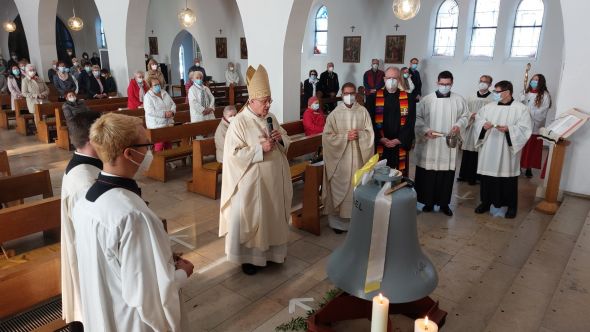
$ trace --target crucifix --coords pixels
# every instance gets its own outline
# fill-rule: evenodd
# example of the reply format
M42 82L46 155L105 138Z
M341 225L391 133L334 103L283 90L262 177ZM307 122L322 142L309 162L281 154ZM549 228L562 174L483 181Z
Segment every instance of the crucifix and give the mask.
M151 30L152 36L154 34L154 30Z
M354 29L357 27L354 26L349 27L351 28L351 32L354 32Z
M219 29L220 35L222 34L222 29Z
M394 26L396 29L397 32L399 30L397 29L401 26L398 24L397 24Z

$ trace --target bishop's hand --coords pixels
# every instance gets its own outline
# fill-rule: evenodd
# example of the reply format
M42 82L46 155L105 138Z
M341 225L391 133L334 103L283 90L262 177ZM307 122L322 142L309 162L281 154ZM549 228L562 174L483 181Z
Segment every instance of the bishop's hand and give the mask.
M274 147L274 142L269 139L266 140L261 143L261 145L264 153L265 152L271 152Z
M270 137L273 141L278 142L282 141L282 137L280 132L276 129L275 129L271 132Z

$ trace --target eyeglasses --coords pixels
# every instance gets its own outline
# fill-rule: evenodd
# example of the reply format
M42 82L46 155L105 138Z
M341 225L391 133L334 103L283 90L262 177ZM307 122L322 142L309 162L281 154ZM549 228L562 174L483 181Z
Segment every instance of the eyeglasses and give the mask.
M352 92L350 93L342 93L343 96L349 95L354 96L356 95L356 92Z
M501 91L496 90L495 92L499 94L500 93L501 93L509 90L499 90Z
M153 150L154 144L152 143L146 143L142 144L134 144L127 147L129 148L133 148L146 147L149 151Z
M254 99L254 100L259 102L260 103L264 105L271 105L273 101L273 100L271 97L270 99L264 100L258 99Z

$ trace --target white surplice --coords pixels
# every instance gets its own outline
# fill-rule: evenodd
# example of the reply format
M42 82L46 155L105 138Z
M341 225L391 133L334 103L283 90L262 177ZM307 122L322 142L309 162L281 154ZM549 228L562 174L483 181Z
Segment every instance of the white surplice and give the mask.
M521 102L529 107L529 109L533 123L533 134L538 134L541 127L545 126L547 115L551 104L551 100L548 93L544 93L541 104L538 108L535 103L537 93L530 92L528 93L521 92L520 99Z
M325 164L322 191L322 201L324 205L324 214L334 215L346 219L351 218L353 192L352 179L354 172L364 165L374 153L374 133L371 118L366 108L355 102L350 109L343 104L339 104L327 117L322 138L323 152ZM348 221L332 217L329 221L332 228L344 230L348 230ZM348 131L352 129L358 129L358 140L348 141Z
M61 279L62 301L62 318L68 323L75 321L84 322L82 309L81 305L78 266L76 251L76 242L74 226L72 222L71 213L76 200L81 194L85 193L88 189L95 181L100 171L100 169L92 165L86 164L81 164L70 169L68 173L63 176L61 192Z
M215 108L215 99L208 87L201 85L193 84L189 90L188 94L188 98L190 109L190 114L191 122L197 122L216 118L215 117L214 111L204 116L203 111L207 108Z
M467 98L467 103L470 114L477 114L482 107L488 103L493 102L493 98L491 93L486 97L480 97L476 94L474 97L473 95ZM477 152L477 150L475 147L475 137L473 133L473 121L470 116L469 120L468 125L463 136L462 150Z
M438 98L435 92L421 98L417 106L416 123L415 128L416 138L415 153L417 166L421 167L427 170L446 171L454 171L456 167L457 148L449 148L444 137L432 139L426 139L425 135L428 130L432 130L444 134L448 134L454 125L459 126L463 138L468 121L469 113L466 100L461 96L452 92L448 98Z
M263 152L261 143L266 137L267 118L258 116L246 107L242 112L238 113L229 125L225 138L224 147L219 236L226 236L225 249L228 260L237 263L248 263L264 267L267 261L282 263L286 258L292 198L293 193L289 165L286 154L290 144L290 140L285 130L280 127L274 115L269 112L268 117L272 118L273 128L278 129L282 136L283 144L278 143L271 152Z
M532 122L528 107L520 103L513 101L511 105L499 105L495 103L491 103L484 106L477 114L474 124L474 136L477 142L476 146L479 150L479 155L477 173L482 175L498 177L512 177L520 175L520 157L522 149L527 142L532 132ZM483 139L479 139L483 126L487 120L492 124L500 126L508 126L509 130L508 132L512 146L509 146L506 134L494 128L487 130Z
M101 195L94 203L82 197L77 201L72 214L77 241L76 245L80 275L81 294L85 320L84 329L89 332L98 331L181 331L181 305L179 297L179 290L187 275L181 270L175 271L170 242L160 219L151 211L140 197L127 189L114 188Z

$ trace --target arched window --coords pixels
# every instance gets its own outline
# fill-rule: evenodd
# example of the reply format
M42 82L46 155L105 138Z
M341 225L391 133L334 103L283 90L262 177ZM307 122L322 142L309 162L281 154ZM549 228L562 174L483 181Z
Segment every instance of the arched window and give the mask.
M328 11L326 6L321 6L318 10L315 17L315 35L314 50L314 54L327 54L328 32Z
M185 62L184 49L183 45L180 45L179 50L179 55L178 53L179 59L179 69L180 79L185 80Z
M454 56L456 43L456 37L458 28L459 10L457 2L454 0L445 0L441 5L437 13L433 53L434 56Z
M511 57L517 57L536 58L542 27L544 12L544 4L542 0L522 0L517 9L513 34L511 52Z
M481 56L492 57L494 52L495 40L498 18L500 4L500 0L476 0L471 39L470 56Z
M106 40L103 23L104 22L100 21L100 36L101 48L106 48Z

